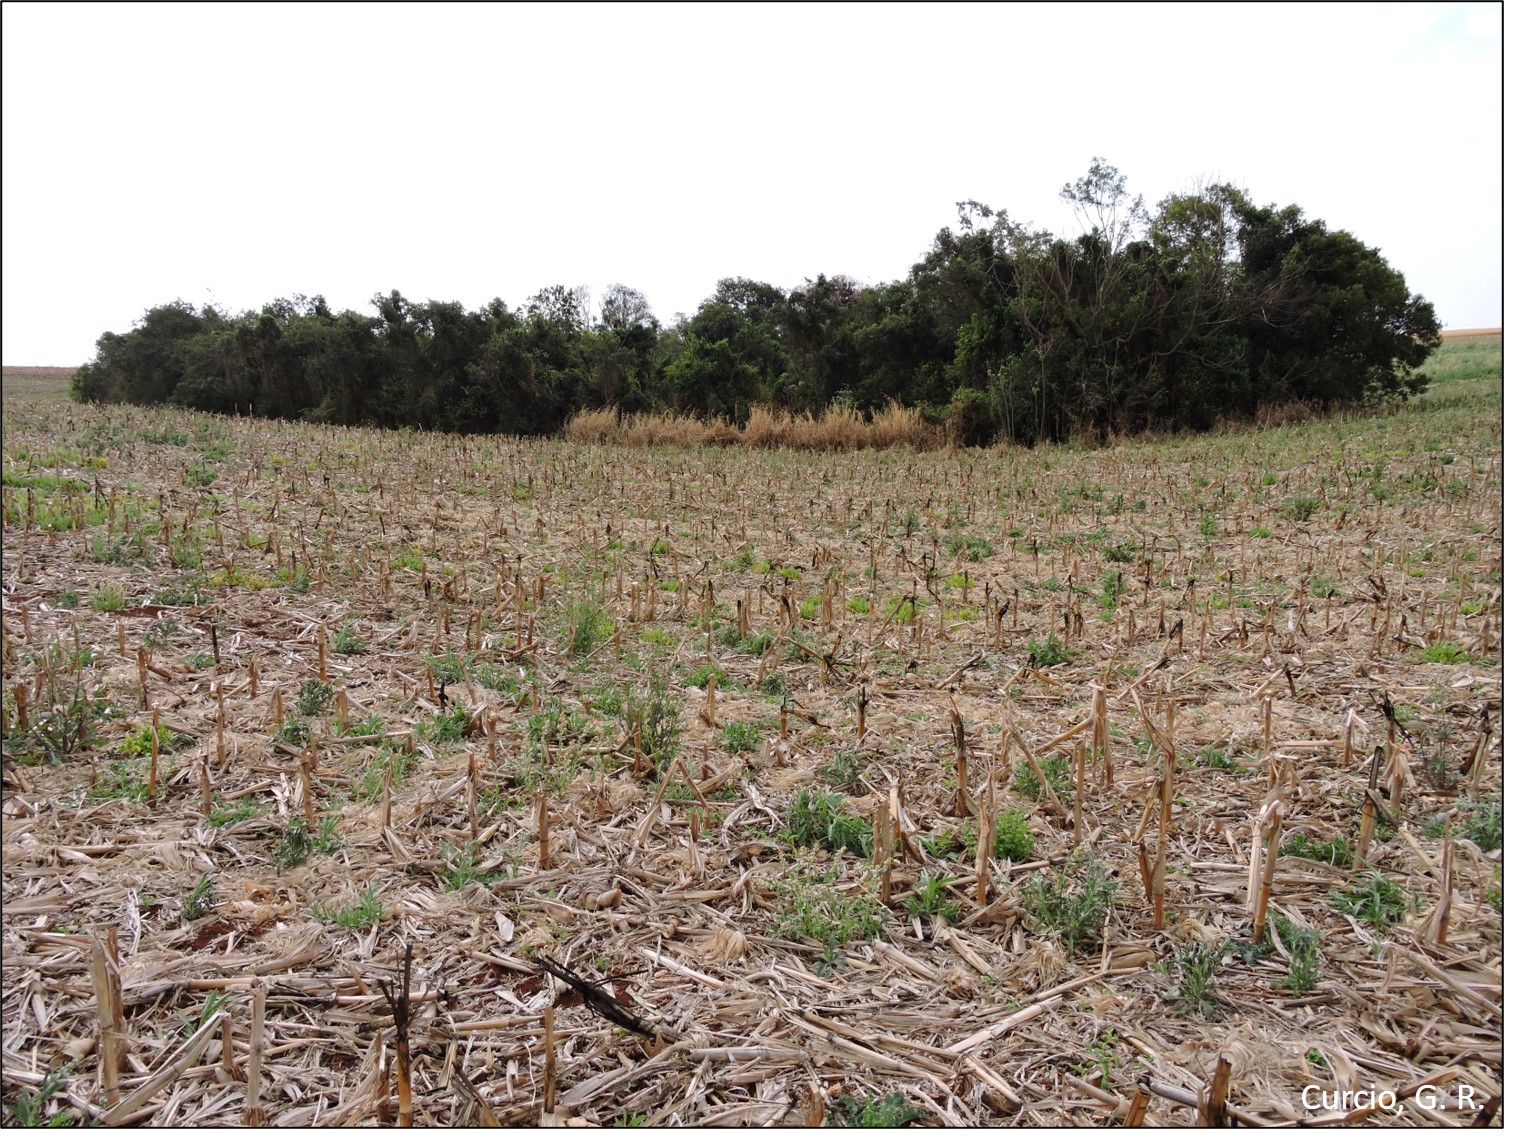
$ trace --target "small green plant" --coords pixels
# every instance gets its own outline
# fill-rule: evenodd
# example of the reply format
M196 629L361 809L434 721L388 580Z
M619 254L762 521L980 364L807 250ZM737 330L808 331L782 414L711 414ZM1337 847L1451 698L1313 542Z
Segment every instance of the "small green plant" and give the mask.
M1248 535L1253 538L1264 539L1270 538L1272 533L1270 528L1258 526L1249 530Z
M318 829L313 841L313 846L316 851L323 854L332 854L342 849L345 843L338 830L340 822L338 817L331 815L321 817L318 823Z
M192 1017L180 1017L182 1035L187 1039L192 1037L226 1005L226 993L220 990L211 990L204 998L200 1007Z
M74 1123L74 1117L65 1109L49 1115L47 1109L50 1102L65 1088L68 1069L48 1071L37 1091L17 1094L11 1106L11 1112L15 1125L27 1129L65 1127Z
M119 756L126 758L139 758L152 756L154 731L151 725L140 725L126 735L117 749ZM194 744L195 738L187 734L171 731L161 727L159 734L159 751L161 755L176 752Z
M1220 527L1218 520L1211 514L1206 512L1201 518L1199 524L1201 535L1207 538L1214 537L1219 533Z
M1503 804L1498 800L1487 800L1479 802L1464 802L1462 807L1467 810L1467 815L1462 834L1487 853L1501 848L1503 843Z
M669 679L664 670L652 668L640 686L625 686L619 720L623 732L631 741L637 736L642 752L661 775L679 751L682 731L679 707L669 692Z
M1206 1018L1212 1017L1220 1002L1213 989L1215 974L1223 961L1226 950L1225 944L1213 949L1199 943L1189 943L1178 950L1172 960L1163 964L1161 970L1171 985L1163 997L1165 1001L1172 1003L1178 1012L1193 1011Z
M720 734L720 741L725 751L731 754L743 754L752 752L759 747L761 739L761 731L759 726L749 723L731 722L724 725Z
M438 743L458 742L465 738L472 722L472 712L462 703L457 702L447 708L439 711L420 725L423 735L431 741Z
M784 699L788 696L789 692L785 676L779 671L772 671L761 681L760 690L763 695L780 699Z
M1042 640L1031 640L1026 644L1032 663L1039 668L1048 668L1062 665L1071 659L1072 655L1068 648L1062 645L1061 639L1053 633Z
M947 888L951 878L940 875L931 875L925 872L915 890L905 901L905 910L908 916L928 919L939 916L948 922L955 922L958 909Z
M179 581L166 583L154 593L154 602L162 607L197 607L211 597L205 593L205 575L184 575L179 577Z
M275 740L290 745L300 745L311 741L311 725L303 719L291 714L287 719L276 731L273 736Z
M90 791L90 798L102 801L125 800L145 805L147 799L147 778L140 772L143 767L140 762L114 761L98 773L95 782Z
M525 678L515 669L508 669L493 663L479 662L472 667L473 680L478 684L506 696L514 696L519 693Z
M367 649L367 643L360 638L353 624L349 623L342 626L335 637L335 650L340 654L346 655L363 654Z
M1053 874L1036 876L1023 888L1022 899L1028 916L1040 927L1053 931L1063 939L1070 954L1097 945L1101 938L1106 915L1117 894L1118 884L1108 876L1102 862L1095 856L1088 854L1080 859L1073 857L1077 873L1070 876L1065 868L1056 869Z
M1340 594L1336 581L1327 575L1317 574L1311 578L1309 586L1310 593L1316 598L1331 598Z
M607 614L598 600L587 594L572 600L567 610L570 649L577 657L586 657L599 645L613 634L613 621Z
M1292 835L1282 849L1284 855L1319 861L1340 868L1350 868L1352 863L1352 848L1346 838L1339 835L1334 835L1326 841L1312 841L1307 833L1300 832Z
M928 836L921 843L924 853L935 859L945 859L965 851L975 845L976 837L972 826L968 824L958 828L954 828Z
M658 539L652 544L651 551L653 555L663 555L668 553L669 549L668 542L664 539Z
M199 919L214 907L213 877L208 873L201 876L192 890L187 894L182 907L182 913L187 922Z
M463 681L470 670L470 656L456 651L452 647L440 655L424 655L423 658L432 674L436 684L453 685Z
M1293 522L1308 522L1320 507L1320 501L1317 497L1309 496L1297 496L1285 501L1282 510L1282 515L1287 519Z
M334 693L333 687L314 679L308 679L301 684L298 691L296 702L299 713L308 717L320 716L326 709Z
M176 619L171 616L164 616L151 623L143 638L143 644L151 649L163 649L167 647L178 632L178 624Z
M99 744L101 724L111 712L103 691L86 671L92 658L87 649L77 650L53 641L34 658L38 669L29 721L24 731L13 720L7 730L5 747L29 763L59 763L77 752ZM7 703L11 699L7 685Z
M373 714L363 719L356 721L351 721L343 732L344 737L371 737L384 734L386 730L385 722L379 715Z
M646 1114L624 1110L619 1112L612 1123L612 1127L623 1128L637 1128L643 1126L647 1118Z
M1040 767L1053 791L1058 794L1071 791L1073 787L1069 772L1069 762L1065 756L1057 755L1040 762ZM1030 800L1038 800L1044 796L1044 791L1038 776L1027 758L1016 770L1013 781L1016 790Z
M170 558L171 566L178 570L188 570L200 568L203 560L202 549L199 540L192 538L182 538L174 542L171 547Z
M1245 964L1252 965L1278 949L1289 961L1289 970L1281 984L1297 996L1307 994L1317 986L1322 975L1318 949L1319 935L1313 929L1300 927L1281 914L1275 913L1271 915L1272 939L1255 944L1233 942L1229 947L1238 953Z
M73 588L64 588L54 597L53 605L58 608L68 610L78 607L80 600L79 592Z
M1305 1060L1313 1066L1325 1070L1329 1070L1330 1068L1328 1060L1322 1051L1313 1048L1305 1052Z
M948 550L951 555L964 555L967 560L974 563L978 562L993 555L993 548L991 542L978 537L969 537L957 534L950 539L948 546Z
M907 1125L920 1117L920 1112L908 1107L903 1093L896 1091L879 1098L869 1095L860 1101L849 1095L841 1095L837 1105L837 1116L842 1126L857 1128L895 1128Z
M1333 891L1330 898L1332 907L1344 914L1366 922L1380 930L1386 930L1404 918L1408 905L1407 895L1398 883L1381 872L1362 873L1346 890Z
M787 836L799 847L818 845L830 851L844 850L859 856L867 855L871 842L871 824L865 820L851 815L842 809L842 795L813 787L802 787L797 790L787 814Z
M1106 562L1117 563L1133 563L1139 555L1138 549L1130 539L1115 545L1105 545L1102 552L1103 558Z
M870 602L868 598L860 596L856 596L847 599L845 605L847 612L852 614L861 615L867 614L870 609Z
M358 930L373 928L383 917L384 909L379 899L378 891L372 888L364 891L355 903L342 905L335 909L331 909L319 903L312 907L313 917L325 923L334 923L341 927Z
M209 823L214 827L223 827L239 823L263 815L266 810L253 796L246 796L229 805L225 804L214 806L209 817Z
M371 804L378 802L383 796L388 771L393 790L398 788L410 769L410 759L404 754L387 746L382 747L364 766L358 776L356 796L361 801Z
M734 683L724 670L715 664L704 664L684 676L681 685L706 689L711 681L716 690L725 691L734 689Z
M275 848L272 860L277 871L284 871L301 865L312 855L314 848L314 837L302 820L292 818L286 825Z
M950 586L959 589L967 589L974 585L974 581L970 575L965 572L959 571L952 574L950 578Z
M1463 649L1455 642L1438 640L1428 644L1422 652L1421 657L1424 662L1438 664L1459 664L1469 662L1469 657Z
M494 875L484 872L478 868L475 853L471 846L457 847L445 841L441 850L443 865L440 875L447 890L456 891L475 883L488 884L495 879Z
M776 637L769 631L756 631L739 639L736 647L747 654L758 656L765 654L773 645Z
M775 917L767 929L772 935L783 939L816 941L828 948L835 948L859 939L872 939L883 933L883 910L871 893L848 893L837 886L840 870L838 864L826 872L799 872L791 874L776 884Z
M124 609L126 605L124 590L118 584L106 584L93 593L91 600L92 608L98 612L109 613L116 612Z
M1018 807L1003 811L998 817L995 826L993 852L996 859L1022 861L1027 859L1034 853L1035 841L1023 810Z
M1233 759L1224 751L1215 747L1207 747L1194 757L1194 764L1199 767L1219 770L1234 774L1245 773L1245 767Z
M828 763L818 771L818 776L832 786L843 789L856 789L861 782L862 762L858 749L848 748L841 751Z
M1120 1051L1122 1042L1117 1031L1112 1028L1106 1028L1086 1050L1090 1066L1097 1066L1099 1073L1097 1085L1102 1089L1109 1090L1114 1072L1122 1068L1123 1060Z

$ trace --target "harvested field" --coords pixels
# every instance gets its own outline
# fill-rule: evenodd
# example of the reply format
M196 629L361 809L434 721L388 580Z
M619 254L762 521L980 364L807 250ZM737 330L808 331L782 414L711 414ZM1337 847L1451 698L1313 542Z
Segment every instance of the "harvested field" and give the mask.
M810 454L743 448L664 449L393 433L7 400L4 424L4 1096L6 1120L172 1125L446 1123L1088 1125L1133 1122L1464 1124L1496 1111L1501 1084L1502 464L1498 378L1467 379L1391 415L1088 450ZM1400 1110L1306 1108L1305 1089L1394 1091Z

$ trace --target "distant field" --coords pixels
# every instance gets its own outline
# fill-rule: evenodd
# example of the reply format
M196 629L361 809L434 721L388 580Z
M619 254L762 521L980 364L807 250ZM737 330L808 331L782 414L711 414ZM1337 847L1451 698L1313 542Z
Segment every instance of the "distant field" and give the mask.
M66 398L68 394L68 383L74 369L65 367L43 366L8 366L3 368L3 395L7 397Z

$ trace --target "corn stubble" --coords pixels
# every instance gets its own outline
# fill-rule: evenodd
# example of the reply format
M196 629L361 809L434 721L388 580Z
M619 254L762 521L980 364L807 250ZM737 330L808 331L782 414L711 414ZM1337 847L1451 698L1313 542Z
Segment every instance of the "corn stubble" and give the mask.
M1498 1092L1502 752L1499 422L1494 401L1110 448L946 453L912 412L802 418L760 408L742 429L676 418L582 413L562 441L438 437L133 410L6 406L5 806L26 828L4 860L6 1050L60 1067L27 1082L29 1117L112 1107L113 1119L161 1125L594 1122L701 1124L867 1122L871 1106L937 1124L1279 1122L1324 1052L1369 1079L1462 1067L1486 1100ZM660 1035L647 1044L558 993L535 956L599 983ZM227 999L190 1054L141 1044L179 1043L209 991ZM1109 1029L1101 1086L1083 1065L1100 1022ZM153 733L146 762L114 752L137 724ZM21 499L11 473L64 479ZM101 566L91 555L128 541L136 562ZM671 1087L642 1077L672 1065L701 1078ZM1170 1046L1230 1039L1230 1057ZM118 782L123 766L142 766L146 795ZM106 584L123 596L108 612L87 603Z

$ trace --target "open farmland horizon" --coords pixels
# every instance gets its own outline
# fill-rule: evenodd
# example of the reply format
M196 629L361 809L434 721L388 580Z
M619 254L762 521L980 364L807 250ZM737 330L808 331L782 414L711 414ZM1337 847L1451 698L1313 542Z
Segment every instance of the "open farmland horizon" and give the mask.
M1426 393L1384 413L1087 447L821 453L703 447L686 451L323 426L15 396L7 368L4 426L4 990L8 1119L165 1125L447 1123L1052 1125L1337 1122L1445 1125L1502 1118L1503 562L1500 338L1448 336ZM1388 1090L1399 1111L1311 1105L1305 1091Z

